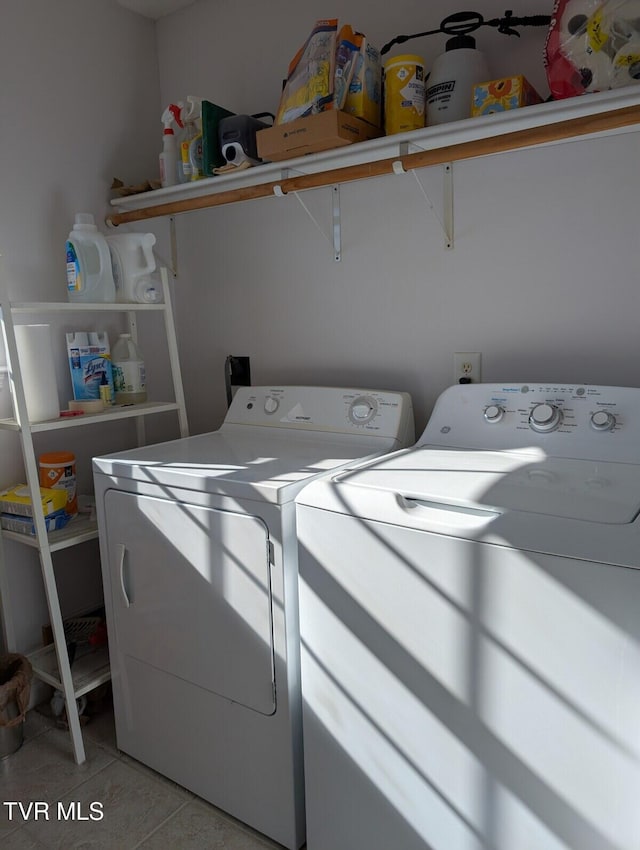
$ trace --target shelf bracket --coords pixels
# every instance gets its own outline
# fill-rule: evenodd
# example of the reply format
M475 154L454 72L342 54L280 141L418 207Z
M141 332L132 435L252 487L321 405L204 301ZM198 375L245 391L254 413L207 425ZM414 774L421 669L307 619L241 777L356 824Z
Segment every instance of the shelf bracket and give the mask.
M443 167L443 216L444 220L445 244L446 248L452 250L454 246L454 220L453 197L453 168L452 163L445 163Z
M442 164L443 174L443 200L442 204L443 214L441 218L438 213L425 188L418 177L415 169L410 169L420 190L439 223L443 231L445 239L445 248L449 250L453 249L454 245L453 189L453 177L452 162ZM413 152L424 149L410 142L402 142L399 151L401 157ZM392 163L392 169L395 174L408 173L401 158Z
M292 193L296 198L309 218L332 246L334 255L334 262L341 262L341 214L339 184L333 184L330 188L331 192L332 208L332 233L329 237L303 200L299 192L295 191ZM275 195L279 197L284 197L287 193L282 191L281 185L277 184L273 190ZM289 176L288 169L283 169L282 178L284 181Z
M171 252L171 264L170 269L174 278L176 278L178 274L178 251L176 229L175 216L170 216L169 221L170 250Z

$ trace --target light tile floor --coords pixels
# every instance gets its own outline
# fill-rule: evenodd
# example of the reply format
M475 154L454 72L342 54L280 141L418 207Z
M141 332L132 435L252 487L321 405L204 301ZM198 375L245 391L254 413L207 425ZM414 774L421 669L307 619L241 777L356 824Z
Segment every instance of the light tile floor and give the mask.
M4 850L131 850L138 848L145 850L283 850L279 845L121 752L117 749L112 709L106 708L83 729L87 761L78 767L72 757L69 734L36 710L29 711L25 727L24 743L20 749L0 761L0 804L10 801L21 802L25 808L30 801L49 804L49 820L44 819L42 806L37 821L32 816L25 822L17 806L13 806L13 820L9 819L9 807L0 805L0 847ZM90 803L102 802L103 817L101 821L57 819L58 801L68 812L71 801L76 803L76 811L86 818L91 817Z

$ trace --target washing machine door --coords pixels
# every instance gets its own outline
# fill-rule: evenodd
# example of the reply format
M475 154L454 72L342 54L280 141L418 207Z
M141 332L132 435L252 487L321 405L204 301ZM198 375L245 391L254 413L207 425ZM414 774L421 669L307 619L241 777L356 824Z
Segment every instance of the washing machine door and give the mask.
M272 605L267 525L258 517L110 489L105 495L106 535L108 542L112 620L109 624L112 664L127 670L126 656L267 715L275 712L274 655L272 631Z

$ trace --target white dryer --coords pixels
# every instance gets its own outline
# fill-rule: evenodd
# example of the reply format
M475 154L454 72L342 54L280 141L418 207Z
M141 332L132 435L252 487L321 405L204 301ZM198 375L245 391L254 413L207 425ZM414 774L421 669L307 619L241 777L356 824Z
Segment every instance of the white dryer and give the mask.
M118 748L293 850L305 840L299 653L295 495L313 477L363 457L373 457L414 442L412 405L407 394L353 389L293 387L239 388L219 431L93 459Z
M425 432L415 447L312 482L297 498L304 738L308 850L638 850L640 842L640 389L596 386L487 384L451 387L440 396Z

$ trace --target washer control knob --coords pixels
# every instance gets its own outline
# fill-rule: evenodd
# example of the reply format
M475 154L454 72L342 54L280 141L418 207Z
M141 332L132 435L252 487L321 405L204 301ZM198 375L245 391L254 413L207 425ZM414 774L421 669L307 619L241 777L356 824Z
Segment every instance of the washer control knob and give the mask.
M503 418L505 411L500 405L495 405L493 404L486 407L484 411L484 417L487 422L492 424L499 422Z
M272 414L276 412L279 406L279 401L277 397L271 396L266 396L264 404L264 411L268 414Z
M593 429L597 431L611 431L616 424L616 419L613 414L605 410L598 410L591 415L590 423Z
M529 416L529 424L532 430L542 433L555 430L562 423L562 411L555 405L544 403L534 405Z
M360 396L353 401L349 408L349 417L353 423L359 425L368 423L373 418L377 411L377 405L374 399L364 396Z

